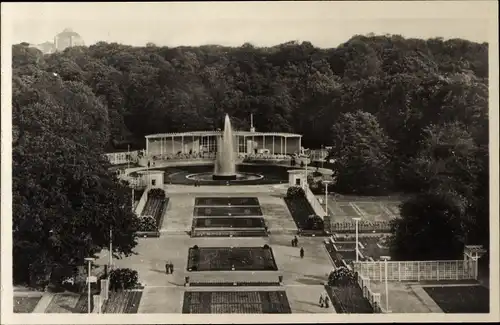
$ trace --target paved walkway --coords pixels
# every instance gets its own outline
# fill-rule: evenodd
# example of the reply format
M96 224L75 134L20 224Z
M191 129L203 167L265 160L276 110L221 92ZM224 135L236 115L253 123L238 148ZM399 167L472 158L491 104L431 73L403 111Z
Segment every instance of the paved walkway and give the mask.
M48 307L52 301L54 297L54 295L55 294L46 292L40 300L35 308L34 307L33 313L45 313Z

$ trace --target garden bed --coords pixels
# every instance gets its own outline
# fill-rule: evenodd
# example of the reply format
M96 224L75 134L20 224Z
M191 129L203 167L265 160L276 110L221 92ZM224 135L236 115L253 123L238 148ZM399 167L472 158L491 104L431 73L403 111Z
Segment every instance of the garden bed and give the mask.
M281 284L277 281L275 282L191 282L190 285L192 287L225 287L244 286L278 286Z
M260 206L250 206L246 207L238 206L218 206L216 207L212 206L210 207L194 207L193 215L196 217L215 217L219 216L223 217L230 216L263 216Z
M237 271L276 271L277 268L271 247L235 247L231 248L227 247L202 247L198 248L189 248L187 271L228 271L232 270Z
M326 249L332 260L334 264L335 268L338 268L346 266L346 265L343 261L343 255L335 250L335 249L332 243L328 241L324 243Z
M265 228L264 218L260 217L251 218L241 217L236 218L197 218L193 219L192 226L195 228Z
M259 230L237 230L229 229L225 230L221 229L214 230L202 229L194 229L191 233L191 237L268 237L268 233L265 229Z
M160 236L160 232L158 231L151 231L147 232L143 231L139 231L135 233L137 234L137 236L141 238L159 238Z
M284 200L296 225L298 229L306 230L307 226L307 222L310 215L314 215L315 214L314 210L310 204L305 197L297 197L291 198L285 197Z
M354 285L342 286L325 286L325 289L337 313L345 313L360 314L375 313L372 307L367 299L363 297L362 291L358 285L352 284Z
M423 288L445 313L489 313L490 311L489 289L478 285L474 286L447 286L423 287Z
M258 198L254 197L197 197L195 200L195 206L260 206Z
M330 233L324 230L307 230L299 229L297 233L301 236L306 237L329 237L330 235Z
M14 297L13 306L13 312L16 313L32 313L35 308L42 297L42 295L34 297L30 296Z
M291 313L291 309L285 291L246 291L242 292L228 291L188 291L184 293L184 299L182 312L185 314L211 314L231 314L235 313L242 314L250 314Z
M119 291L115 292L111 291L109 294L109 298L106 302L103 307L103 313L115 313L119 314L124 313L137 313L142 295L142 291L138 290L134 290L132 291Z

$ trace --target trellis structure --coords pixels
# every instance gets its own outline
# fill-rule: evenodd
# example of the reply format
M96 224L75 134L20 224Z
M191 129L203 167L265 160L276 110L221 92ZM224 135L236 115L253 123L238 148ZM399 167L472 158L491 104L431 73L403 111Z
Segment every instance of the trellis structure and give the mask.
M385 264L387 267L387 281L417 281L432 280L436 281L445 280L477 280L478 274L478 260L485 251L481 246L466 246L463 260L431 261L388 261L387 264L382 261L356 262L353 265L353 270L364 276L376 281L385 281Z

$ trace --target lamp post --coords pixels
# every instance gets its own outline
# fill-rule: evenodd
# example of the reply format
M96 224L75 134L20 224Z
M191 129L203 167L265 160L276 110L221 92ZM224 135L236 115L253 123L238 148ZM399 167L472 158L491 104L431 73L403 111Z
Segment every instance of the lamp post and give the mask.
M356 246L356 262L360 261L359 260L359 247L358 230L358 224L361 219L360 217L356 217L352 219L355 221L355 228Z
M325 185L325 215L328 216L328 184L332 182L333 181L325 180L323 182Z
M113 261L113 257L112 254L113 250L112 245L113 231L112 227L110 227L109 234L110 238L109 239L109 268L111 269Z
M388 260L392 259L391 258L390 256L383 256L379 257L383 260L384 260L385 268L385 280L386 302L386 312L389 312L389 299L388 280Z
M88 262L88 275L87 279L88 285L88 313L91 313L91 274L91 265L94 260L94 258L89 257L84 260Z

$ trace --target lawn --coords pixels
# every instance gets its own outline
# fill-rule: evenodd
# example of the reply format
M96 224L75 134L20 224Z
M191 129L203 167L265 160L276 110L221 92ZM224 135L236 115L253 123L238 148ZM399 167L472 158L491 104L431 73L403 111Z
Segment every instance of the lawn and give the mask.
M197 197L195 200L195 206L260 206L258 198L254 197Z
M203 217L205 216L209 217L224 216L263 216L260 206L250 206L246 207L236 206L220 206L216 207L212 206L210 207L194 207L193 215L197 217L199 216Z
M274 271L278 269L274 259L273 253L271 248L257 247L236 247L232 248L226 247L202 247L198 248L189 248L187 271L227 271L232 270L233 265L235 271L245 270L250 271Z
M429 295L439 306L445 313L490 313L489 289L481 286L437 286L435 287L423 287L424 289Z
M373 309L368 300L364 298L361 290L358 285L352 285L350 286L341 287L333 286L335 287L325 286L325 288L334 307L337 313L352 313L356 314L367 313L374 313Z
M315 214L313 209L310 204L305 197L298 197L296 198L284 198L286 204L289 210L291 215L295 222L298 229L306 229L307 225L307 221L309 216Z
M33 311L42 297L43 296L38 296L40 297L14 297L13 306L14 313L29 313L33 312Z
M193 227L198 228L264 228L265 224L264 219L260 217L252 218L239 217L237 218L197 218L193 219Z
M389 249L384 247L382 248L377 245L382 237L360 237L359 240L365 248L361 249L361 253L366 257L371 257L375 260L379 260L381 255L382 256L388 256L389 254Z
M242 314L283 313L291 313L291 309L285 291L247 291L243 292L225 291L205 291L201 292L193 291L184 292L183 313L188 314L188 313L197 314L201 313L208 314L231 314L235 313Z

